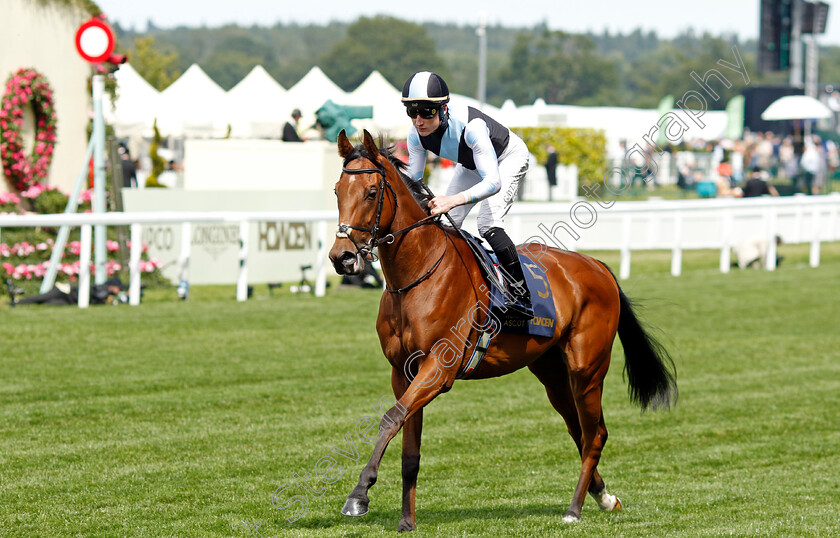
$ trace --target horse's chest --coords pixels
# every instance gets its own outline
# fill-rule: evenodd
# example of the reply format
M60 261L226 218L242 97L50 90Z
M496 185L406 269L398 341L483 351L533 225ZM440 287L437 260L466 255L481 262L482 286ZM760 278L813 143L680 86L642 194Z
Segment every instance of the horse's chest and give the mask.
M419 345L415 338L416 333L413 324L409 322L409 318L403 315L398 311L392 311L383 321L379 328L380 341L384 354L391 364L394 365L401 363L404 358L417 351Z

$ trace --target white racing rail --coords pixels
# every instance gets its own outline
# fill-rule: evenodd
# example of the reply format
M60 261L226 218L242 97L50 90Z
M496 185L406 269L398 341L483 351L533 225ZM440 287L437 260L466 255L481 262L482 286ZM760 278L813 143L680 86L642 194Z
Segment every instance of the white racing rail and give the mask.
M799 196L776 198L653 201L644 202L600 203L590 200L559 204L516 204L507 217L509 232L515 242L533 241L573 249L621 251L619 277L625 279L630 276L631 250L671 249L671 274L679 277L682 267L682 251L697 249L720 249L720 272L730 271L732 247L749 235L767 238L766 269L774 270L776 262L776 235L783 235L785 243L811 243L809 264L814 268L820 264L820 242L840 240L840 192L825 196ZM192 223L238 223L240 240L236 294L238 302L247 300L248 277L249 231L251 222L315 222L318 244L313 265L316 272L315 296L324 296L326 287L327 253L332 237L327 227L337 222L337 211L240 212L147 212L94 214L88 213L40 215L0 214L0 232L4 227L68 226L81 228L81 243L79 283L79 307L87 307L89 299L91 236L92 225L130 226L129 304L136 305L140 303L140 277L139 264L142 247L142 225L181 223L183 237L191 238L190 227ZM182 272L189 265L190 241L182 241L179 262Z

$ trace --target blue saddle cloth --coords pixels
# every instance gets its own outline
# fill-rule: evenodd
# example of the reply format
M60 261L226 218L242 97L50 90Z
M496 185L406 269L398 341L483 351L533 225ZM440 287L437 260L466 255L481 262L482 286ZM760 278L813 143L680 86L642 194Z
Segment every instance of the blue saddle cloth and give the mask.
M549 337L553 336L557 320L552 291L548 283L548 279L542 267L526 256L520 253L519 258L522 265L526 283L530 292L533 309L535 316L530 320L525 320L515 315L502 311L504 303L504 292L485 276L485 281L490 288L489 296L492 309L494 313L501 322L503 332ZM484 255L486 263L491 268L498 264L498 260L494 252L484 247L479 239L462 230L462 234L468 241L472 241Z

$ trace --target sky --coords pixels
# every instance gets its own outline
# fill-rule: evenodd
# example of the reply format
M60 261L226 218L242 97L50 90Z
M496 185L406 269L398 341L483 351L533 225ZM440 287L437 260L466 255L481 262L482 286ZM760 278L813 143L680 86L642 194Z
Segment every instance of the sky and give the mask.
M277 23L325 24L331 21L351 22L362 16L388 15L414 22L452 23L457 25L478 24L481 11L485 11L489 26L530 27L545 22L550 29L577 33L591 31L599 33L605 30L626 33L635 29L654 30L660 38L670 38L690 27L701 32L737 34L742 40L757 38L760 0L479 0L404 2L373 0L316 0L312 3L286 0L203 0L199 3L168 0L95 0L111 21L115 21L125 28L144 30L150 18L158 27L169 28L181 25L192 27L205 25L211 27L229 24L270 26ZM820 37L820 44L840 45L840 4L830 7L826 33Z

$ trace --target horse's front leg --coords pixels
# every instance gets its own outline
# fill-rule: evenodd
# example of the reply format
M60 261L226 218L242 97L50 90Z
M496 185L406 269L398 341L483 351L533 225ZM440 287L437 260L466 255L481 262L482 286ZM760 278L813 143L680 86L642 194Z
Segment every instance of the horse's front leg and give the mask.
M416 490L419 468L423 410L421 409L406 421L403 432L402 473L403 487L402 510L398 531L412 531L416 529L415 520L415 510Z
M433 360L426 360L415 378L408 386L404 393L398 400L397 404L386 412L380 423L379 436L374 446L371 457L361 472L358 483L349 495L341 513L350 516L360 516L367 513L369 504L368 490L375 484L382 458L389 442L406 423L420 413L423 407L443 390L445 376L432 357L426 357ZM413 438L416 434L416 445L407 460L404 452L403 464L404 488L403 515L400 525L400 530L412 530L414 526L414 490L419 462L419 453L420 425L423 419L418 417L409 428L412 433L407 433L408 438ZM407 502L409 506L410 519L405 516ZM414 465L406 465L406 461L413 461ZM410 492L406 501L406 490ZM403 527L407 521L410 526ZM407 475L406 468L410 471Z

